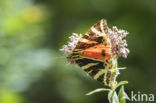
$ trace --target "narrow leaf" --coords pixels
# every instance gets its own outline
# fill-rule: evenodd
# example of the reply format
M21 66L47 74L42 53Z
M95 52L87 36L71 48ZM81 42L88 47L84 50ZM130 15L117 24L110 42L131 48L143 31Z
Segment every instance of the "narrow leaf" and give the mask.
M124 98L130 101L130 99L125 91L124 92Z
M119 101L116 91L111 91L108 93L108 97L109 103L119 103Z
M123 84L121 88L120 88L118 96L119 98L120 103L126 103L126 99L130 100L128 96L125 92L124 89L124 87Z
M116 85L115 89L124 84L128 84L128 81L121 81Z
M116 92L116 90L113 94L112 100L113 99L112 103L119 103L119 100Z
M117 68L120 70L128 69L125 67L119 67L121 68Z
M109 103L112 103L112 98L114 91L111 91L108 93L108 97Z
M119 91L119 94L118 95L120 103L126 103L126 101L124 97L124 87L122 86Z
M97 89L92 91L86 94L87 95L91 95L98 92L109 91L110 91L110 89L104 88L99 88Z

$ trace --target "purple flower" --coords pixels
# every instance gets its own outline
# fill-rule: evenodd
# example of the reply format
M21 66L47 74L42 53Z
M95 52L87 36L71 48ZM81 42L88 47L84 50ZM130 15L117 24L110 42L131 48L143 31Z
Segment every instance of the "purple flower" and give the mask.
M128 32L124 30L117 30L119 29L115 26L113 27L111 28L113 29L109 29L108 39L109 37L111 44L111 51L113 56L118 56L116 57L123 56L125 58L126 58L129 52L130 52L128 48L125 48L129 45L127 45L127 41L123 38L127 36Z
M72 59L74 58L71 58L72 51L73 51L77 44L79 40L82 36L81 34L79 35L75 33L72 33L72 36L69 37L69 41L67 45L64 45L62 49L60 49L60 51L64 51L67 55L66 60L67 58L67 61L71 64L75 64L74 60Z

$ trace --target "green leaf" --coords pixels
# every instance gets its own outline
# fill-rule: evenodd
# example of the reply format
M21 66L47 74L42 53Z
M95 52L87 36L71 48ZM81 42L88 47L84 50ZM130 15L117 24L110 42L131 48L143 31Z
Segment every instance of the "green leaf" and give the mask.
M87 95L91 95L98 92L109 91L110 91L110 89L104 88L99 88L97 89L92 91L86 94Z
M116 91L111 91L108 93L108 97L109 103L119 103L119 101Z
M116 85L114 90L120 86L124 84L128 84L128 81L121 81Z
M121 67L117 69L122 70L127 69L127 67L126 67Z
M119 99L117 94L115 90L113 97L111 98L113 98L113 102L111 103L119 103Z
M112 99L113 93L115 91L111 91L108 93L108 97L109 103L112 103Z
M119 98L119 102L122 103L126 103L126 99L130 100L128 96L125 92L124 90L124 86L122 85L119 91L118 98Z

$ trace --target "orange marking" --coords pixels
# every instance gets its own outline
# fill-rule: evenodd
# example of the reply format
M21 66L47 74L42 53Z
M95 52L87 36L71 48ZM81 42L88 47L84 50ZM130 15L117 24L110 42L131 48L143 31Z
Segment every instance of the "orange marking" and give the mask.
M87 49L81 51L81 56L89 57L90 58L94 58L95 59L104 61L110 59L111 57L110 51L111 49L110 45L106 46L102 45L104 44L101 44L97 45L93 47L91 47ZM102 50L104 50L105 54L106 55L102 55Z

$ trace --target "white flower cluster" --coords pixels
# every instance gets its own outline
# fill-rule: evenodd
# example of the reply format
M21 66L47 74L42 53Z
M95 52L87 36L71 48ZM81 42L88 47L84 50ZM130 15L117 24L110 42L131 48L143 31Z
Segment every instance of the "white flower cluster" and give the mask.
M128 32L124 30L117 30L119 29L115 26L111 28L113 29L111 30L110 28L108 32L109 32L108 37L110 39L111 45L111 51L113 56L118 56L116 57L123 56L125 58L126 58L129 52L130 52L128 48L125 48L129 45L127 45L127 41L124 39L123 38L127 36Z
M69 37L69 41L67 45L64 45L62 49L59 50L61 51L65 51L63 52L67 53L67 58L66 56L67 61L71 64L72 64L76 63L74 61L70 56L72 53L72 52L76 46L79 40L82 36L81 34L79 35L75 33L72 33L72 36Z
M70 55L76 46L79 40L82 36L81 34L79 35L75 33L72 33L72 36L69 37L69 41L67 45L64 45L62 49L59 50L62 51L63 51Z

